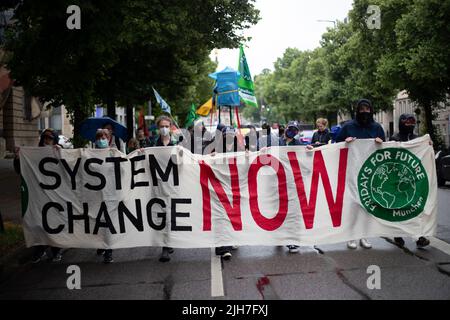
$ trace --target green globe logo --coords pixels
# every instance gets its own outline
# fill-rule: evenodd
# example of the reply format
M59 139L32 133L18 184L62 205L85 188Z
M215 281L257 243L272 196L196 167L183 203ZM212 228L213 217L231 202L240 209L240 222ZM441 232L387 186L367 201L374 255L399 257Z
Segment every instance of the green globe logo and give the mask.
M383 164L377 168L372 178L371 188L372 195L375 201L381 206L388 209L400 209L409 205L413 199L416 191L416 185L413 172L405 164L393 163L392 162Z
M418 216L424 209L428 197L429 187L427 174L420 160L413 154L406 149L392 148L375 151L366 161L360 171L358 177L358 189L361 202L368 212L381 219L389 221L406 221Z

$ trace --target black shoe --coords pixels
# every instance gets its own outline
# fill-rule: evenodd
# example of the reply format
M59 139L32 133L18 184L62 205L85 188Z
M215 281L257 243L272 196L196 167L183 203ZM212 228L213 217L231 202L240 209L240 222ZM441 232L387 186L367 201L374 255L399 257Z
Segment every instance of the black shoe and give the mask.
M422 248L428 246L430 243L430 241L424 237L420 237L417 241L417 243L416 241L417 247Z
M165 262L169 262L171 258L170 258L169 254L170 252L169 248L164 247L162 251L161 255L159 259L159 261L164 263ZM172 251L173 253L173 248Z
M35 264L38 263L45 258L46 254L46 252L44 249L43 251L38 249L38 250L35 251L31 259L31 263Z
M104 262L105 264L112 263L114 261L112 256L112 252L108 251L105 251L104 256Z
M394 239L395 243L401 247L403 247L405 244L405 242L403 238L399 237L395 237Z
M105 251L105 249L97 249L97 255L99 256L104 255Z
M52 262L61 262L62 260L62 249L58 248L52 248L52 253L53 255Z

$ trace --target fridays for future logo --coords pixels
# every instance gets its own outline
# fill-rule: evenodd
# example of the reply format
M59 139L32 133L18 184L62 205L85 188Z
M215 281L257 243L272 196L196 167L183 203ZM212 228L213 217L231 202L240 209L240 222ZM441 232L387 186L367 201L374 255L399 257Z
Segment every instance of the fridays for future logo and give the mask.
M428 197L429 189L428 176L421 162L416 156L406 149L392 148L375 151L366 161L359 172L358 179L358 189L361 203L369 213L380 219L393 222L407 221L416 217L423 212Z

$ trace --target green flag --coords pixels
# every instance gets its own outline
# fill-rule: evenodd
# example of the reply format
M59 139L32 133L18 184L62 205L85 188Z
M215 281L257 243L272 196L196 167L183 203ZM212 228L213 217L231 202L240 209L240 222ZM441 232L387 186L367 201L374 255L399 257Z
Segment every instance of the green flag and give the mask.
M195 104L192 103L191 108L187 116L185 123L185 128L189 128L194 122L194 121L198 119L199 117L196 112L196 108Z
M238 81L239 91L241 99L247 106L251 106L258 107L257 100L254 93L254 85L248 65L244 51L243 47L241 44L240 49L239 64L238 69L241 75Z

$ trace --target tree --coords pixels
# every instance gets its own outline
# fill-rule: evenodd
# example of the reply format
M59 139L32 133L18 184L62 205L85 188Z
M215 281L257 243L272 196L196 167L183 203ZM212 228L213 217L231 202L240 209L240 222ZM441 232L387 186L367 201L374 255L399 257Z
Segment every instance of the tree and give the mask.
M364 36L361 40L362 45L369 45L376 49L374 53L379 57L376 72L377 80L386 88L394 88L399 91L406 90L410 98L421 106L424 110L426 128L432 139L436 141L436 133L432 125L433 113L439 106L440 102L445 102L450 92L450 57L448 53L450 49L450 27L448 23L450 19L450 1L431 0L427 1L415 0L384 0L370 1L370 3L380 6L382 17L381 29L368 31L363 24L365 17L363 9L368 3L368 1L356 0L352 14L352 20Z
M15 23L9 31L9 39L5 47L10 54L6 63L18 85L22 85L28 92L53 106L65 104L74 121L75 136L79 136L79 123L93 112L94 103L105 103L111 110L118 103L127 107L147 100L152 96L151 86L157 87L159 92L168 100L178 101L187 95L213 47L236 47L246 39L240 36L241 31L258 21L258 12L254 7L253 0L207 0L199 2L156 0L119 0L115 1L97 0L62 0L57 2L48 0L36 1L25 0L20 2L15 12ZM82 18L81 30L70 30L66 28L66 7L74 4L80 6ZM175 108L175 113L182 113L182 106ZM190 104L182 105L187 110Z

